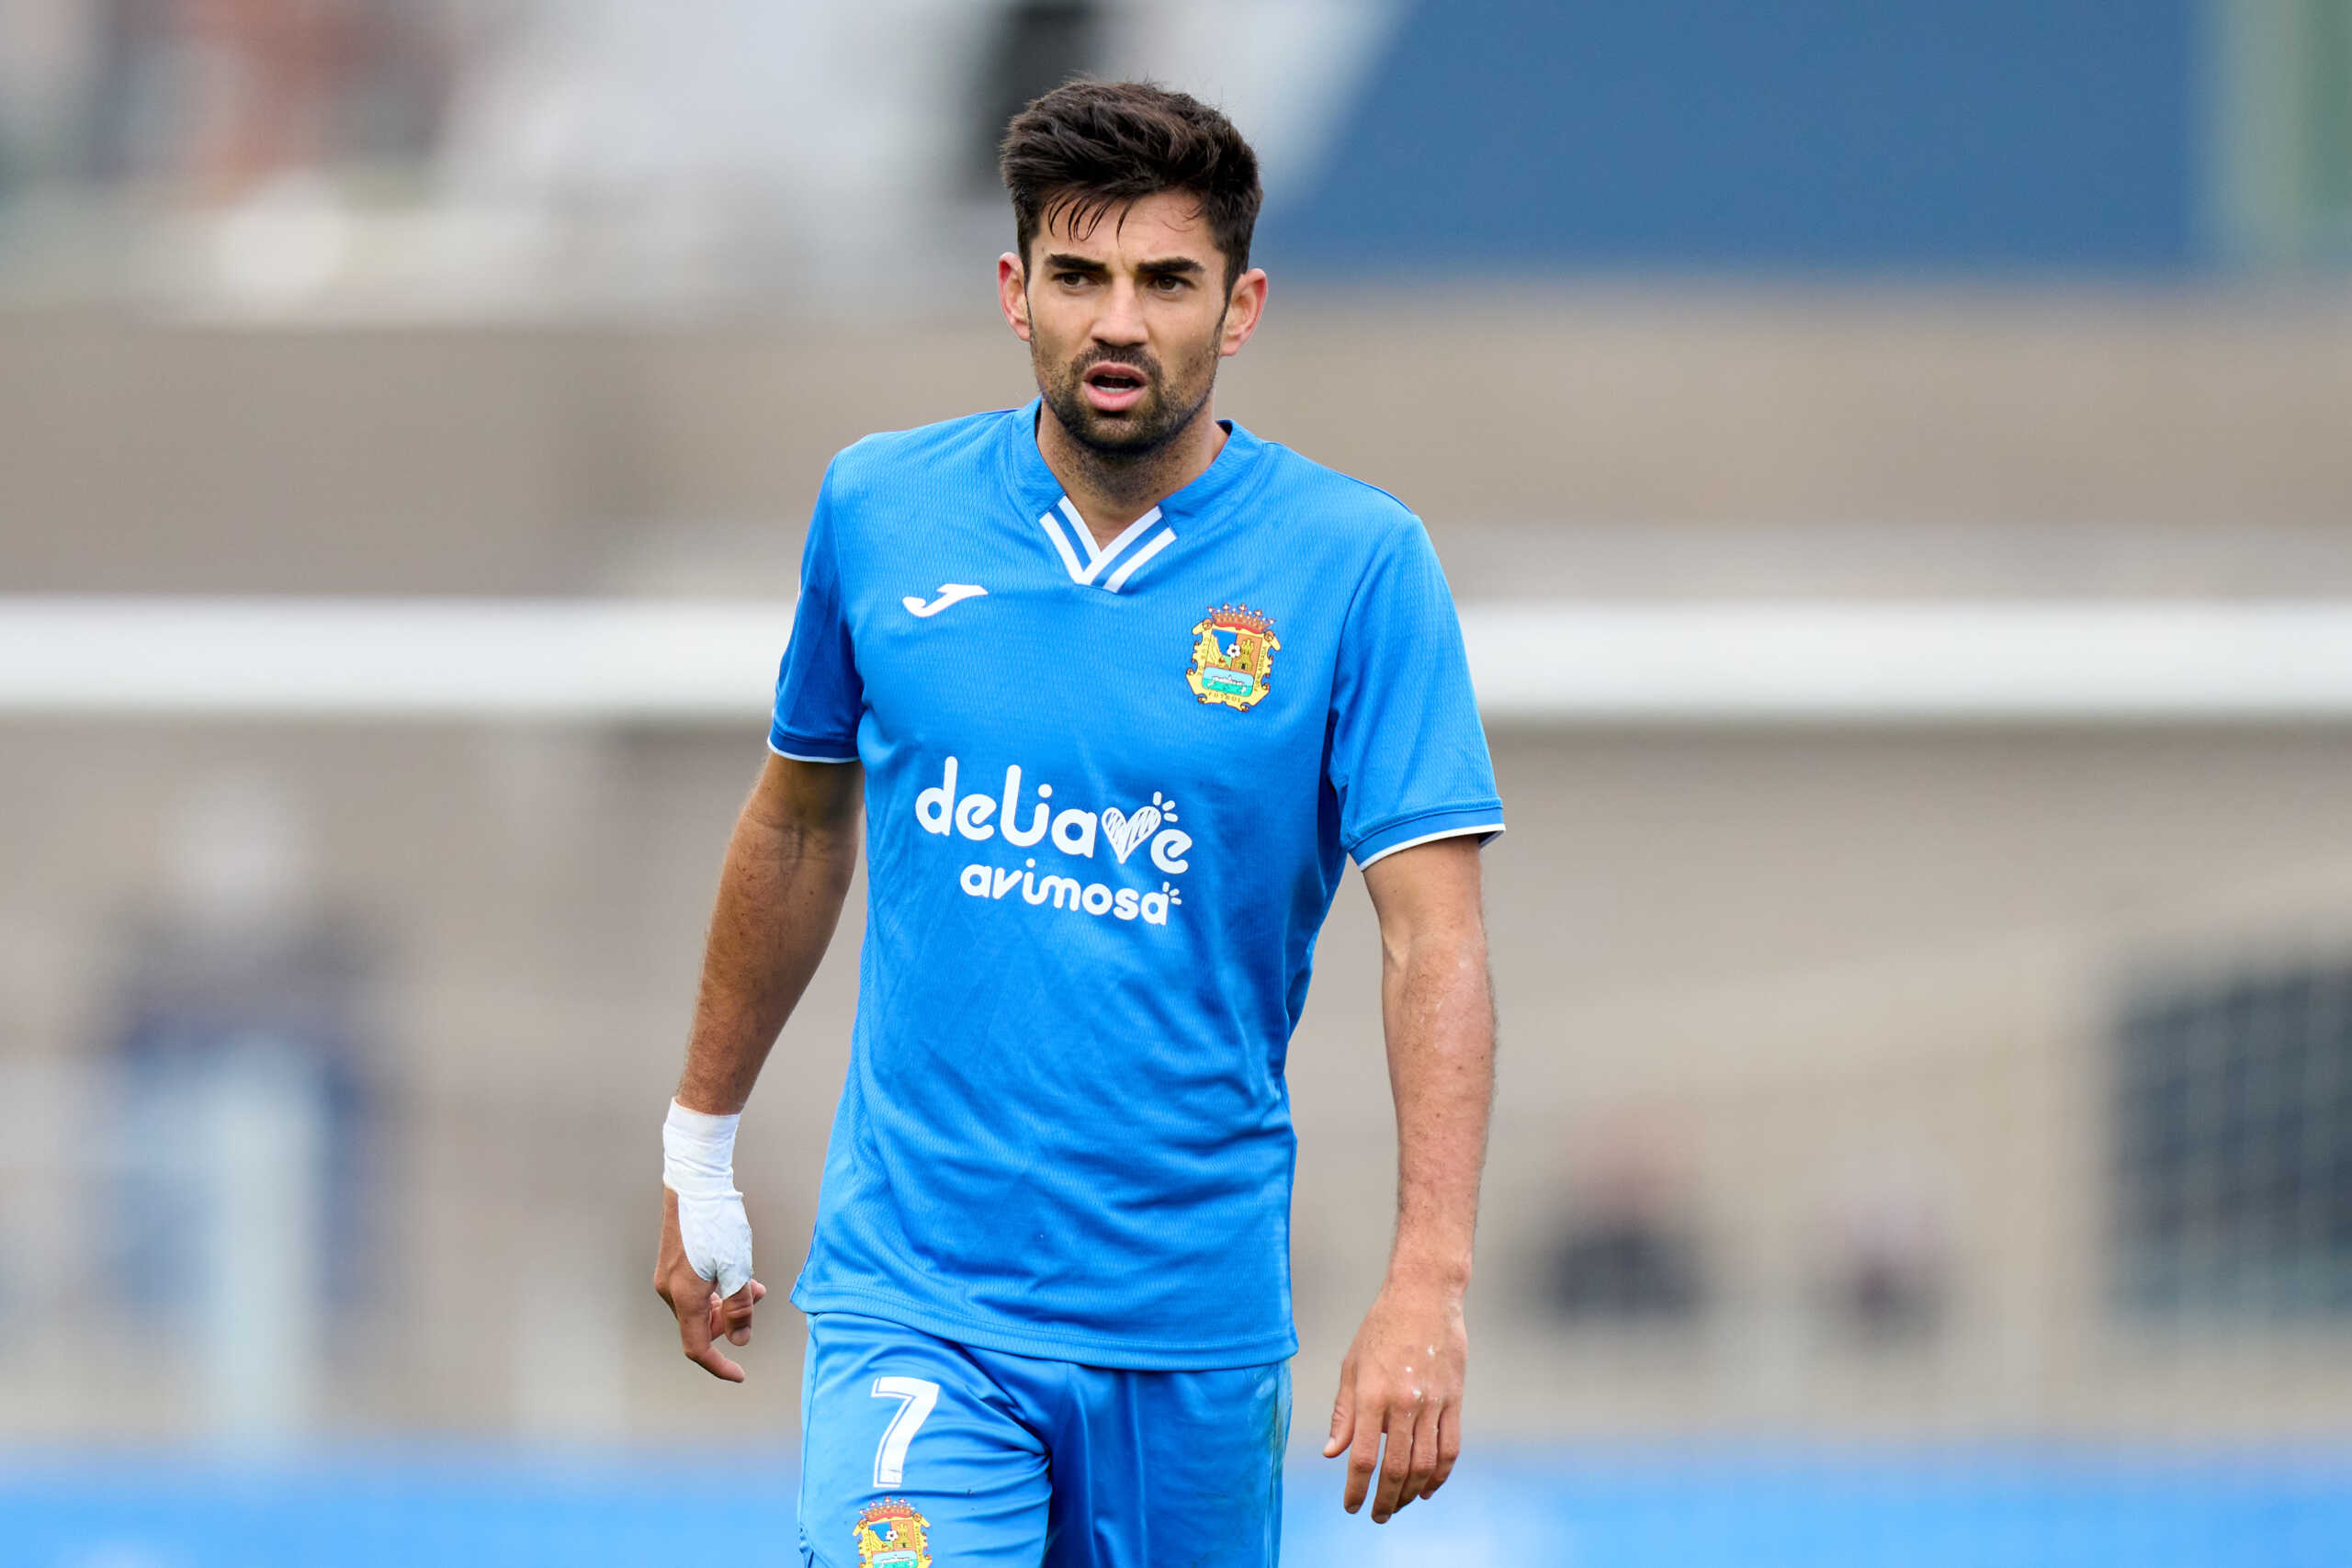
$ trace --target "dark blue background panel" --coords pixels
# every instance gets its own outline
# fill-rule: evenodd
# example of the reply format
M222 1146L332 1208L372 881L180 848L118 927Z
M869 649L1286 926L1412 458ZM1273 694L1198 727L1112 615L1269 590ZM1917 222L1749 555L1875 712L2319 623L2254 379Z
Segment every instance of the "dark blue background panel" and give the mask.
M2199 36L2194 0L1811 0L1773 5L1698 0L1419 0L1348 116L1318 175L1267 216L1264 259L1327 272L1411 267L1517 273L1575 268L2167 271L2196 262Z

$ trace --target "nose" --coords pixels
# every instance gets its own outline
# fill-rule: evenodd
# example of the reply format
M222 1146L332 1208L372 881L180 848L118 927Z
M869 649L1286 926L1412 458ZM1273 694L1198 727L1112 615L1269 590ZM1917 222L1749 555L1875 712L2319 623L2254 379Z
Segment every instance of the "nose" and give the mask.
M1140 346L1148 340L1140 301L1140 292L1132 278L1120 277L1114 280L1112 288L1105 294L1103 306L1093 325L1092 336L1099 342L1110 346Z

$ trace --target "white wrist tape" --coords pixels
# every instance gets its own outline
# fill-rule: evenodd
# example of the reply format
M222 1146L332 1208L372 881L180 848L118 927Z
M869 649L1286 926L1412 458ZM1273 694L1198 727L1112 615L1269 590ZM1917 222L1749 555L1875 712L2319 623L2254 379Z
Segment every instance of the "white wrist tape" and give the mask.
M730 1165L739 1115L712 1115L691 1111L673 1100L663 1128L663 1184L677 1195L682 1240L688 1261L700 1277L713 1281L720 1296L733 1296L752 1276L752 1234L741 1194L734 1187Z

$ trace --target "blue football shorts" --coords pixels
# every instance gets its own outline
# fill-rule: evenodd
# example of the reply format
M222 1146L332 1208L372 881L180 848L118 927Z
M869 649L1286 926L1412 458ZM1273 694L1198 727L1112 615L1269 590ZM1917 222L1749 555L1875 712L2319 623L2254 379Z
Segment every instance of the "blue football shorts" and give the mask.
M810 1317L803 1395L799 1534L803 1568L1272 1568L1278 1558L1283 1467L1292 1399L1287 1362L1228 1370L1159 1371L1106 1369L975 1348L873 1317L828 1311Z

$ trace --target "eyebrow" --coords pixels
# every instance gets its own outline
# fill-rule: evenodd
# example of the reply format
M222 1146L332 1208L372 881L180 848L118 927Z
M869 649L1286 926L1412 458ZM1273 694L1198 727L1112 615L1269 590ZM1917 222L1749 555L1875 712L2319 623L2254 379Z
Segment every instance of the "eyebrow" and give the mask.
M1136 270L1140 274L1167 276L1198 274L1205 270L1202 263L1189 257L1179 256L1144 261L1138 264ZM1049 271L1077 271L1093 274L1104 274L1110 269L1101 261L1065 253L1049 253L1044 259L1045 268Z

